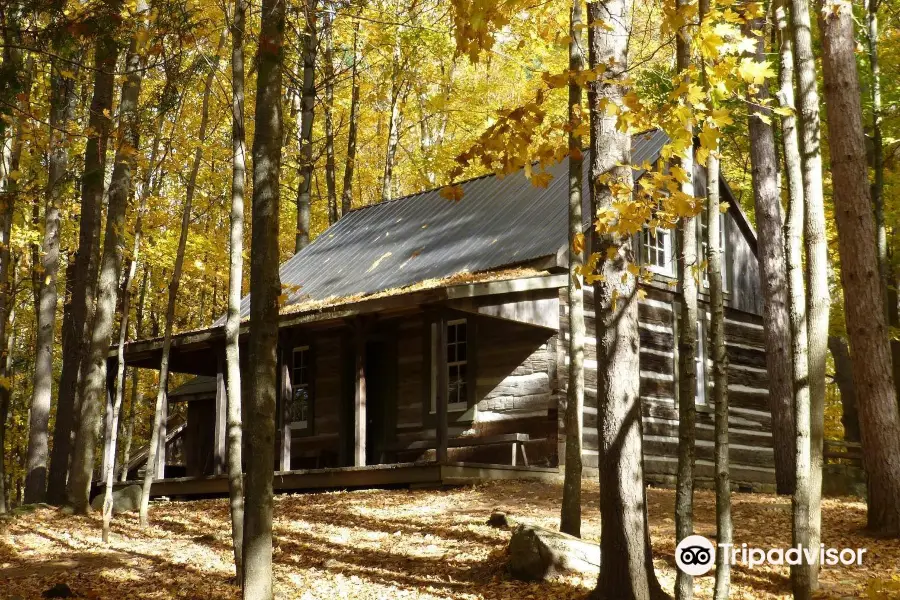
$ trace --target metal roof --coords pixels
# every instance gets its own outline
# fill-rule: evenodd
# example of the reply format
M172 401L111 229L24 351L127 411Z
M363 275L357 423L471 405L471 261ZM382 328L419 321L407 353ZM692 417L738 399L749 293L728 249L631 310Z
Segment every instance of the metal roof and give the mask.
M487 175L461 183L464 197L456 203L443 198L437 189L357 209L348 213L280 267L280 280L288 295L286 305L307 301L369 294L407 286L431 279L441 279L463 272L480 272L523 263L554 254L567 243L568 158L546 170L554 176L546 188L536 187L520 172L504 177ZM632 137L633 164L655 161L668 138L662 131L655 130ZM241 316L249 315L248 295L241 300ZM589 206L588 178L584 176L585 205ZM586 176L590 162L586 155L584 162ZM635 171L635 180L642 175L643 171ZM586 223L591 215L585 210ZM224 316L216 324L224 323Z

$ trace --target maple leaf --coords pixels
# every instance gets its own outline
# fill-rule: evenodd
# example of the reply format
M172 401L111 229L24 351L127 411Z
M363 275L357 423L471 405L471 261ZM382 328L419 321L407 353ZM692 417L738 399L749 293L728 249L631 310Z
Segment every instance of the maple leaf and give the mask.
M446 186L439 191L440 196L448 200L457 202L461 200L464 195L464 191L461 185L458 184L454 185Z
M775 77L775 72L772 70L771 65L768 61L757 61L748 57L744 57L741 61L738 70L739 74L743 80L749 83L753 83L758 85L764 83L766 78Z

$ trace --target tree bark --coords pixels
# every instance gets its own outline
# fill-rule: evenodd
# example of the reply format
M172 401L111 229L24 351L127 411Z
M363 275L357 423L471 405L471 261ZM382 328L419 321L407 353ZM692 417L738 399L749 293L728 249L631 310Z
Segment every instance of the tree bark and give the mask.
M116 67L119 51L111 21L118 12L119 3L115 0L104 6L97 20L105 26L94 47L94 81L81 186L81 204L78 249L75 256L74 272L75 276L69 308L71 330L62 332L65 342L48 482L47 498L50 503L61 504L66 501L66 484L72 450L72 441L84 385L83 376L88 370L87 347L90 342L97 284L98 254L102 213L107 144L112 126L110 115L112 108Z
M330 4L326 7L323 34L325 44L323 60L324 84L325 90L324 113L326 161L325 175L327 192L329 225L333 224L339 220L336 189L336 173L333 116L334 92L333 36L334 6Z
M229 503L232 527L232 539L237 583L242 582L243 572L244 491L243 480L242 447L241 379L239 353L240 306L243 264L244 195L246 175L245 158L246 154L244 124L244 34L246 6L243 0L235 0L232 33L232 180L230 227L228 306L225 327L226 344L227 444L227 470L229 482Z
M592 252L599 254L598 272L603 278L594 282L598 373L598 418L602 565L593 598L665 598L654 571L650 542L643 468L640 390L637 282L627 269L634 259L630 236L616 232L601 233L592 228ZM630 135L617 129L617 117L606 112L606 103L621 104L625 91L624 79L627 71L627 44L631 6L629 0L588 3L588 23L605 25L589 28L589 68L606 65L603 79L589 85L591 148L591 214L596 214L597 209L611 206L614 200L611 184L631 189Z
M841 279L845 297L845 315L850 342L854 384L859 393L859 417L868 481L868 529L883 535L900 536L900 430L900 422L892 374L887 325L881 303L881 283L878 274L878 257L872 242L875 236L867 169L865 144L856 61L852 5L845 0L830 0L821 13L820 26L823 36L823 64L834 190L834 200L841 266Z
M770 122L774 113L764 104L771 99L767 82L754 86L757 92L748 98L755 107L748 120L752 182L758 240L760 275L764 299L763 323L765 332L766 368L768 374L769 406L772 417L772 431L775 462L777 493L788 495L794 492L794 437L790 351L791 343L788 310L788 290L784 240L784 224L778 179L778 170L774 131ZM760 17L747 24L747 32L756 39L755 61L765 61L764 33L765 21Z
M696 440L697 351L698 293L697 275L699 263L698 258L697 217L682 217L679 227L679 283L682 290L677 344L678 394L677 398L679 418L678 429L678 455L675 506L676 543L694 533L693 518L695 452ZM690 78L691 53L691 25L687 24L679 30L676 40L676 64L681 77ZM678 163L689 179L681 185L681 191L688 196L694 196L694 150L692 142L678 159ZM679 569L676 574L675 595L678 600L690 600L693 596L693 577ZM690 4L685 0L676 0L676 9L683 10ZM689 139L693 140L693 122L687 122L686 128L690 134Z
M567 294L568 302L568 354L569 358L565 415L565 465L560 527L560 531L577 537L581 537L581 497L583 461L582 452L584 402L584 349L585 327L583 301L583 282L580 270L584 264L584 242L582 208L583 163L581 138L569 133L569 202L568 206L569 244L568 256L569 266ZM584 56L581 33L582 19L581 0L574 0L570 13L569 69L574 73L584 70ZM568 117L573 130L581 117L582 94L580 85L570 81L568 92Z
M99 293L87 357L88 368L84 375L84 396L81 403L81 412L76 434L71 470L67 492L68 501L78 514L90 512L89 498L94 462L94 450L100 426L102 409L106 394L107 355L112 335L114 317L123 262L125 221L127 207L132 185L132 174L139 145L138 102L142 82L143 66L139 49L139 40L143 39L145 4L140 1L137 12L141 20L126 57L126 78L123 84L119 108L120 118L116 156L109 192L106 226L100 270Z
M356 159L360 87L358 73L358 67L359 57L358 48L359 20L354 20L353 47L353 61L351 73L351 103L348 130L348 142L343 182L341 206L341 216L345 215L352 209L353 197L353 178Z
M285 4L277 0L264 0L262 6L262 22L257 58L258 71L253 160L253 190L250 287L251 292L248 357L250 368L250 390L242 408L247 427L247 464L243 558L243 598L256 600L270 600L272 596L272 521L276 398L277 394L277 346L280 285L278 248L282 120L281 97L283 61L283 34L285 19Z
M860 433L857 396L852 374L852 363L848 346L845 340L836 336L829 336L829 348L834 361L835 373L834 380L838 387L841 396L842 414L841 420L844 430L844 440L850 442L860 442L861 438Z
M713 377L713 400L715 409L715 439L714 443L717 545L731 544L733 537L732 529L729 464L728 366L725 341L724 294L723 287L720 242L719 158L716 151L710 153L707 163L707 237L706 241L711 318L710 331ZM717 600L728 600L730 589L730 566L724 550L716 553L715 596Z
M120 476L121 483L127 481L128 467L133 439L135 415L137 406L142 402L143 398L139 388L139 372L137 368L133 368L131 372L131 390L129 408L124 437ZM143 273L138 302L136 306L135 339L141 339L141 334L143 330L143 309L149 277L149 268L145 266Z
M197 145L186 187L179 239L169 290L166 314L166 323L161 358L159 382L147 461L143 483L140 510L140 521L143 528L149 525L148 507L151 487L158 468L160 458L165 462L165 440L159 438L164 423L167 403L170 352L178 290L180 285L189 230L193 199L195 194L198 176L203 156L203 149L206 142L209 119L209 99L227 32L223 30L205 82L201 111L201 119Z
M5 439L8 419L11 406L14 372L8 368L11 363L16 340L16 332L14 328L16 315L15 307L10 301L11 307L8 313L6 327L0 337L4 342L3 360L0 364L0 376L8 380L8 386L0 386L0 448L5 448ZM0 459L0 514L4 514L9 508L7 500L7 475L5 467L5 460ZM13 261L12 289L15 289L15 261Z
M315 83L315 67L318 42L316 16L317 0L305 0L304 11L306 23L304 37L303 67L301 100L300 153L300 179L297 200L297 226L295 252L299 252L310 243L310 206L311 184L314 168L312 138L316 90Z
M879 0L865 0L867 29L866 36L871 82L872 122L872 142L873 146L872 161L874 176L871 186L871 199L875 221L876 243L879 271L884 294L887 295L888 283L888 257L884 207L884 153L883 149L881 84L878 42L879 27L878 22L878 14Z
M390 107L388 129L388 135L385 153L385 164L382 181L382 187L381 202L392 200L393 190L393 173L396 157L396 152L399 145L401 120L402 116L401 109L402 96L405 96L406 85L401 79L402 75L401 68L401 52L399 37L395 42L392 55Z
M49 442L49 421L51 405L53 370L53 352L57 315L57 283L60 253L60 212L63 190L68 178L68 136L66 129L74 111L74 80L60 74L60 59L51 59L48 167L48 181L45 195L44 230L39 263L34 265L34 269L40 269L33 388L29 427L29 437L26 464L25 503L45 502L46 498L47 473ZM60 54L70 54L60 42L53 46Z
M808 488L802 492L807 496L802 502L808 505L809 547L818 548L821 535L821 493L822 445L824 434L825 367L827 347L828 319L830 304L827 271L827 249L822 182L819 103L808 0L790 0L791 14L791 27L797 88L798 132L804 194L804 227L806 258L807 299L806 316L807 322L809 399L808 452ZM794 570L795 596L805 598L818 587L818 553L811 564ZM795 428L800 428L799 413L795 417ZM798 486L801 466L798 462L797 469ZM798 456L808 450L797 448ZM798 444L805 437L798 434Z

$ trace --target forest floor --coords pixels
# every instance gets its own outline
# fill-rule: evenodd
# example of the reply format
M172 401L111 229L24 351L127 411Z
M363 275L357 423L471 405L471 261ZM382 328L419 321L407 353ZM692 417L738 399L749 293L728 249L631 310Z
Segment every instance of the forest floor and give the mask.
M561 488L557 485L532 482L492 482L470 487L436 490L363 491L276 496L274 529L276 597L301 599L374 598L557 599L585 597L595 581L573 577L550 584L532 584L513 581L504 572L505 550L511 533L485 525L491 510L500 507L516 520L557 528ZM156 502L151 507L152 528L142 531L134 514L121 515L114 521L110 545L101 543L99 516L73 517L53 508L40 508L0 521L0 600L40 598L42 591L65 582L78 597L129 599L211 599L240 597L233 584L228 499L180 502ZM866 548L862 566L824 568L821 575L822 597L888 597L873 593L877 587L900 581L900 542L864 536L865 504L848 499L828 499L824 505L824 542L827 546ZM733 495L734 541L764 548L790 546L790 500L769 495L741 493ZM674 554L673 491L650 488L648 494L656 569L665 588L671 592L675 575ZM749 568L737 564L732 571L732 598L781 598L790 594L788 567ZM715 530L714 496L708 491L697 492L695 519L697 533L713 538ZM595 539L600 535L597 484L586 483L584 537ZM698 598L711 598L713 572L697 579Z

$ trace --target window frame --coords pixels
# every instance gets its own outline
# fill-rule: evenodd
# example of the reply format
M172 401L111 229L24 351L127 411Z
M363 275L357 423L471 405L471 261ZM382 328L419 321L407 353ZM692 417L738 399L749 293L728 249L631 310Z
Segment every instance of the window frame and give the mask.
M473 320L465 317L446 320L445 324L448 332L444 343L448 345L447 377L448 389L448 398L447 407L448 415L464 415L472 406L472 400L473 396L471 388L474 384L474 378L472 372L474 365L471 352ZM430 395L428 407L428 413L432 418L437 412L438 364L437 329L441 323L440 319L430 322L428 329L430 338ZM464 342L466 349L466 360L449 361L449 344L459 344L458 340L450 343L449 331L451 327L460 325L465 324L466 337ZM464 379L465 385L464 399L452 403L449 396L452 383L449 372L451 368L465 366L466 370ZM460 396L457 391L457 400Z
M674 235L674 230L658 227L654 228L644 225L639 235L639 245L641 264L652 272L671 277L675 276L674 253L673 243ZM663 264L659 265L649 259L650 247L654 248L653 253L658 256L660 251L663 255ZM648 242L653 241L652 246Z
M290 377L290 396L286 402L294 402L294 395L297 389L305 389L307 393L306 421L287 421L288 406L284 406L282 411L285 429L298 432L311 433L313 428L314 420L314 408L315 402L314 387L313 350L311 344L304 344L293 347L290 354L291 358L290 368L288 372ZM306 381L302 383L297 383L297 369L304 369ZM296 360L298 354L306 353L302 366L298 367Z
M724 292L729 291L728 280L727 238L725 213L719 213L720 227L720 258L722 283ZM698 218L698 250L700 257L700 262L708 261L707 252L706 236L708 213L705 207ZM708 263L702 272L702 285L704 290L708 290L709 286L708 270Z

